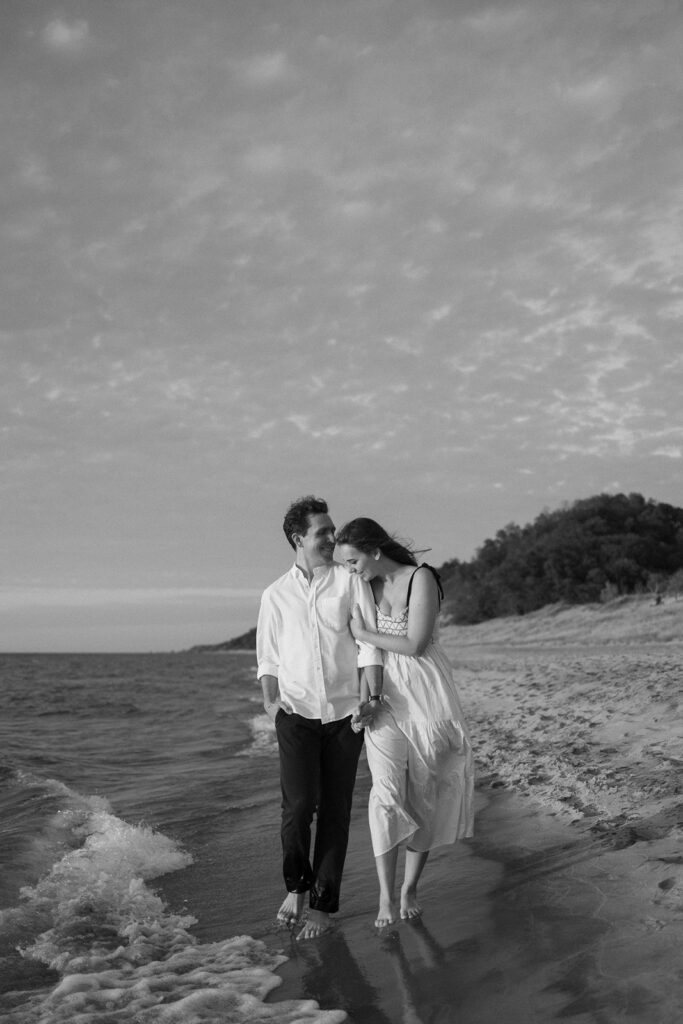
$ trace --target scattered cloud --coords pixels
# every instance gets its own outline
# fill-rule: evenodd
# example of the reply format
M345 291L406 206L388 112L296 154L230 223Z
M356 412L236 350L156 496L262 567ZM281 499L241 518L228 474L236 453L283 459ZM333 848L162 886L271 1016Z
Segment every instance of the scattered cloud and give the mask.
M0 69L5 169L0 194L10 214L0 228L8 261L0 278L4 495L8 523L3 561L17 580L41 563L54 579L134 577L143 590L172 564L198 582L265 578L279 557L281 507L292 491L324 490L341 506L358 504L354 490L391 517L434 537L444 557L465 556L504 522L530 519L545 505L619 486L671 501L680 494L680 320L682 311L681 144L683 22L663 0L631 0L619 6L532 0L524 4L433 1L421 10L369 1L348 14L330 0L321 0L309 22L251 4L218 4L187 17L181 6L153 0L141 5L92 4L87 20L11 4L4 22L25 48ZM98 61L79 59L97 46Z
M287 160L285 149L282 145L276 143L266 144L258 145L248 150L244 158L246 167L252 172L271 175L280 172L285 169Z
M286 53L282 51L273 52L256 55L243 63L240 68L241 74L244 82L259 87L263 87L281 83L291 77L293 73Z
M437 308L429 311L424 317L426 324L437 324L449 318L452 312L452 306L449 304L445 304Z
M69 55L78 55L84 51L90 40L89 26L87 21L83 19L77 19L70 21L57 17L49 22L43 29L42 38L46 47L53 51Z
M310 433L310 417L299 415L291 415L287 417L287 421L293 424L302 434L306 434Z
M683 458L683 445L679 446L667 446L654 449L653 455L671 459L678 459Z
M384 344L394 351L402 355L407 355L415 357L421 356L424 350L423 345L419 342L406 337L394 336L388 336L383 338Z

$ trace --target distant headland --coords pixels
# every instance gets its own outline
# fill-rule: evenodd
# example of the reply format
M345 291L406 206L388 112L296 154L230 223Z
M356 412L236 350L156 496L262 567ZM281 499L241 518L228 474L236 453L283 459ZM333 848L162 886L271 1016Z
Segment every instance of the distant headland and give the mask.
M196 645L189 649L189 653L217 653L226 652L249 651L255 650L256 644L256 627L254 627L247 632L239 636L226 641L210 645Z

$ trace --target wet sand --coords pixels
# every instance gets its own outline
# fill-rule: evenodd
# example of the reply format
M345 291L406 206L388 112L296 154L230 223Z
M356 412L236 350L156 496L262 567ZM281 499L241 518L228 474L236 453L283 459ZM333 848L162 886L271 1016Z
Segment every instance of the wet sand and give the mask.
M683 1001L683 729L680 706L683 689L683 645L640 637L633 645L594 636L592 643L577 644L571 628L562 636L554 636L529 638L517 625L517 644L506 637L492 644L480 628L445 630L444 641L457 670L459 686L476 745L478 769L476 836L454 848L436 852L427 866L421 890L424 915L418 923L401 922L379 933L374 927L376 891L364 812L369 781L363 768L359 779L342 908L330 935L304 944L273 930L263 937L291 957L279 970L283 983L268 1002L307 997L330 1009L343 1009L356 1024L542 1024L566 1018L577 1024L680 1024Z
M558 820L512 794L499 791L478 802L478 838L437 854L427 868L421 894L425 913L417 923L401 922L379 933L374 927L374 904L369 912L352 896L347 897L332 934L314 942L300 942L280 935L280 947L290 959L278 971L284 982L268 1001L310 997L324 1008L343 1008L356 1024L451 1024L542 1024L565 1018L585 1024L614 1024L632 1020L644 1024L679 1024L681 1018L683 915L673 899L669 879L681 879L681 859L672 864L669 844L657 840L619 851L608 850L592 836ZM350 859L346 890L360 868L358 849Z

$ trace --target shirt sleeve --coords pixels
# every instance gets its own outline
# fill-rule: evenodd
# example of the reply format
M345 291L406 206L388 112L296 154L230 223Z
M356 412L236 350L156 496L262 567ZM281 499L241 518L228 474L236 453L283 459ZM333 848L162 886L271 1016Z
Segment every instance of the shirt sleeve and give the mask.
M376 629L376 619L374 599L370 585L356 576L351 576L352 590L352 602L359 607L366 626L371 629ZM358 642L358 667L362 668L371 665L383 665L382 651L370 644Z
M256 643L257 663L257 679L265 675L271 675L277 677L279 673L279 654L275 624L275 615L272 605L267 593L262 594L257 625Z

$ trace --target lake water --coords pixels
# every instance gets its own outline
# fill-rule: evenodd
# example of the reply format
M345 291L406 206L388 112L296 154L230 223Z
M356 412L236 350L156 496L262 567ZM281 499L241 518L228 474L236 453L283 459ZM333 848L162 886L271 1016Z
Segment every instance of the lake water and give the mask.
M500 1024L543 1024L568 1017L584 1024L612 1024L627 1018L635 1002L602 973L601 962L613 926L601 916L592 879L584 880L582 860L596 856L593 842L510 793L478 787L475 840L433 853L421 889L426 915L415 927L404 923L379 935L374 927L376 879L368 842L366 808L370 783L366 761L361 757L338 927L318 942L298 943L273 922L283 891L280 872L278 763L274 731L262 708L253 654L173 654L165 655L5 655L0 658L0 1014L2 1024L241 1024L248 1021L377 1024ZM670 1024L655 995L637 1019L650 1024Z
M11 1022L187 1020L229 1010L231 1021L250 1020L278 979L272 971L284 959L249 932L268 929L272 911L259 896L259 881L267 872L270 885L277 885L279 796L274 735L260 703L253 656L159 655L18 655L1 657L0 728L0 1012ZM223 934L220 941L206 942L198 938L194 894L202 907L220 905L225 916L218 922L209 911L203 925ZM183 883L172 902L157 886L172 874ZM291 1006L271 1019L293 1020ZM213 861L221 866L212 878L207 874ZM324 1019L313 1009L305 1019Z

